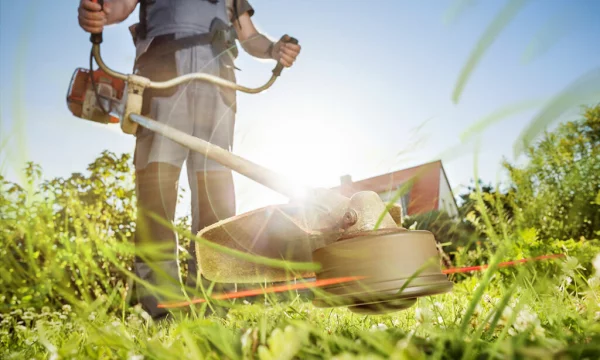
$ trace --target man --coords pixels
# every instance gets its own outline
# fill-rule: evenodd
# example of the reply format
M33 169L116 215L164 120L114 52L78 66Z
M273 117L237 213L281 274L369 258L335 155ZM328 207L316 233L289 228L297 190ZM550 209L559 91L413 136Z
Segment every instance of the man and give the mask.
M175 233L151 214L170 222L174 220L180 171L185 160L192 197L192 230L194 234L203 228L235 214L234 186L231 171L223 166L142 127L137 133L134 161L136 172L136 189L138 210L135 239L136 247L141 250L141 244L162 245L160 252L136 256L135 273L148 285L137 289L138 299L146 311L156 319L165 317L168 313L156 305L168 298L168 293L180 293L177 238ZM136 72L155 81L162 81L188 73L203 72L235 81L231 43L223 40L228 32L221 31L210 42L197 40L217 29L225 29L232 24L238 39L245 51L254 57L275 60L287 67L291 67L300 51L300 46L285 42L290 38L285 36L279 41L273 42L257 31L251 19L255 11L246 0L140 0L140 20L132 32L136 46ZM205 82L193 82L171 90L157 91L149 88L145 92L142 113L158 121L227 149L231 149L236 108L235 91L221 88ZM138 0L105 0L103 7L90 0L81 0L78 12L79 25L87 32L100 33L106 25L123 22L136 8ZM187 285L195 288L197 269L195 247L191 246Z

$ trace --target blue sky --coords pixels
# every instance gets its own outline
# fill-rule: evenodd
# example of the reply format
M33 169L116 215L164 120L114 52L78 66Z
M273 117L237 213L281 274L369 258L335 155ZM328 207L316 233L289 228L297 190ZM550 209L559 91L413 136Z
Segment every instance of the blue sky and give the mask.
M303 49L296 66L286 71L270 91L257 95L240 94L234 152L261 164L315 186L336 186L341 175L348 174L357 180L442 158L451 185L457 193L474 175L474 144L461 144L460 134L476 121L502 107L524 100L543 100L537 107L510 117L479 134L478 174L486 181L501 179L500 162L504 156L513 161L513 144L520 132L544 103L584 73L600 66L600 0L529 0L489 47L472 73L457 104L450 99L459 74L484 31L507 1L499 1L304 0L300 1L254 0L256 26L275 39L287 32L299 39ZM104 127L74 118L66 108L65 95L74 68L87 66L90 47L89 38L77 25L77 1L42 2L0 1L0 130L2 139L9 137L9 152L2 153L2 174L15 180L26 159L41 164L46 177L63 176L85 169L105 148L117 153L132 152L135 138L119 133L118 128ZM107 64L125 73L131 69L134 51L127 27L137 20L137 10L126 22L105 29L102 51ZM239 212L284 199L239 175L236 179ZM269 77L273 62L255 60L243 52L238 60L238 83L252 86L259 85ZM535 39L542 39L542 49L526 62L522 59ZM575 119L575 112L561 120ZM465 5L451 16L457 5Z

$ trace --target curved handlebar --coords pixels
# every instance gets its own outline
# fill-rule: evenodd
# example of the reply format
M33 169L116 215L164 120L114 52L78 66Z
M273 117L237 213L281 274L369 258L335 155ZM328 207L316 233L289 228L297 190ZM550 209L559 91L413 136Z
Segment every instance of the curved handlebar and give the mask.
M284 66L279 62L273 70L273 74L266 84L256 88L251 88L239 85L235 83L213 75L202 73L196 73L183 75L166 81L160 82L150 81L148 88L159 89L167 89L191 81L197 80L210 82L219 86L228 88L251 94L259 93L270 87L280 75ZM92 34L92 53L96 62L101 69L110 76L127 81L128 75L112 70L106 65L102 59L100 52L101 33L99 34ZM289 42L297 44L298 40L292 37ZM94 41L94 36L100 36L99 41Z

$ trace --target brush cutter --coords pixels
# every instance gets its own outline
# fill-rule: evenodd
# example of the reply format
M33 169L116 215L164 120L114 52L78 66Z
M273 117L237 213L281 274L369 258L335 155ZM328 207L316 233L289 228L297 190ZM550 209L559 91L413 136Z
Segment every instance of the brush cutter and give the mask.
M281 175L201 139L182 132L140 114L142 106L142 96L145 89L167 89L192 81L204 81L246 93L257 94L270 87L281 73L284 66L277 64L269 81L261 87L248 88L212 75L201 73L188 74L163 82L155 82L134 74L122 74L107 67L100 54L101 34L93 34L91 38L93 45L91 54L99 66L99 71L76 69L67 98L68 105L74 116L102 123L119 123L124 133L135 134L137 126L143 126L211 159L289 198L290 202L286 204L269 206L226 219L204 229L196 235L205 241L197 241L198 267L205 278L214 282L233 283L249 283L282 282L300 279L314 279L327 284L316 291L312 302L319 307L345 306L355 313L377 314L400 310L412 306L418 297L444 293L452 290L452 284L442 272L440 255L433 234L427 231L411 231L401 227L401 209L396 205L386 205L376 192L361 191L348 198L330 189L305 187L299 197L297 188ZM291 264L308 262L319 265L320 270L292 271L290 267L274 266L272 260L285 260ZM260 261L238 256L232 251L221 251L223 247L272 261ZM353 278L352 282L336 282L337 278Z

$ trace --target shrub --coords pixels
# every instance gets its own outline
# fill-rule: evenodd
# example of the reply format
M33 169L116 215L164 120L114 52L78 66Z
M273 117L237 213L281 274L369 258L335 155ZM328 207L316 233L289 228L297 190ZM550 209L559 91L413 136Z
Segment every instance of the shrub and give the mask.
M6 301L2 302L0 313L15 306L40 308L44 306L60 307L64 303L80 300L90 301L104 294L110 294L115 289L125 290L127 281L122 270L131 270L132 253L130 243L135 226L134 198L127 154L120 157L106 151L88 167L89 175L74 173L68 179L58 178L48 181L41 181L41 169L35 164L28 164L25 173L27 189L0 177L0 231L1 243L0 254L4 262L0 282Z
M512 184L514 196L514 221L520 229L536 228L541 239L559 239L563 240L584 238L591 239L600 235L600 105L584 110L582 119L561 124L555 131L545 133L540 141L525 150L529 160L525 166L517 166L505 161L504 166L508 171Z
M26 189L0 176L0 255L3 259L5 271L0 272L0 283L5 301L0 302L0 313L14 306L40 308L45 305L58 308L63 304L79 301L90 302L119 291L123 301L132 296L132 280L128 275L132 270L134 251L133 245L136 211L133 173L129 154L118 156L106 150L87 167L88 174L75 173L66 179L60 177L42 182L40 166L30 163L25 170ZM188 226L188 218L178 219L177 228ZM190 242L186 239L181 239L183 248Z
M450 255L448 260L453 261L452 254L460 247L469 247L480 238L469 224L461 218L453 218L447 212L434 210L426 213L405 217L402 226L408 229L421 230L426 230L432 232L437 242L443 249L446 254Z

